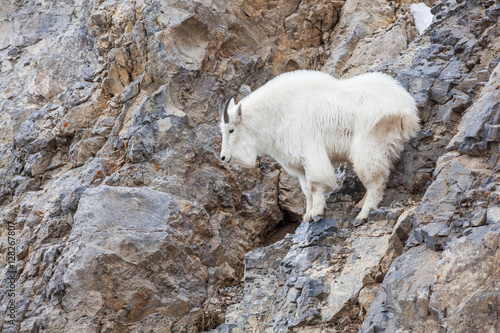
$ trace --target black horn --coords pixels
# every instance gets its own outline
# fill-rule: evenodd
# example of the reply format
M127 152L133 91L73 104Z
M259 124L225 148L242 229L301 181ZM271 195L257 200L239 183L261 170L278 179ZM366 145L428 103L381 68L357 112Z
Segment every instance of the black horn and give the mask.
M223 119L224 123L226 123L226 125L229 121L228 110L228 106L230 102L233 98L233 96L231 96L226 102L225 101L225 99L222 100L219 106L219 117Z
M224 104L225 98L223 98L219 106L219 118L222 119L223 115L224 108Z

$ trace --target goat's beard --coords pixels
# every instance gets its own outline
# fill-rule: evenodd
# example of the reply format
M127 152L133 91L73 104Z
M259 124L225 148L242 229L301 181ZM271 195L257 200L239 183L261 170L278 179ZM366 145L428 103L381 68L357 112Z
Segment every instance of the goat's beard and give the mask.
M242 167L247 168L254 168L256 165L257 157L257 153L251 150L252 149L244 148L246 149L242 149L239 153L233 155L230 161L230 164L236 164Z

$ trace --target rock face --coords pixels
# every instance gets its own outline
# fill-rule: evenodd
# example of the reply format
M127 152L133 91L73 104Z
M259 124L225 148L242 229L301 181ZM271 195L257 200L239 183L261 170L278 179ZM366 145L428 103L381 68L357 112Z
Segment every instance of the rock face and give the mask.
M373 286L376 282L380 283L397 250L403 247L400 237L406 233L401 226L404 218L395 225L396 219L386 219L389 215L351 233L348 223L335 219L324 219L317 223L302 223L294 235L272 245L249 252L246 256L244 297L241 303L233 307L226 318L226 324L218 328L218 331L246 331L246 327L254 327L259 331L277 332L310 330L321 331L325 329L350 330L356 329L362 321L360 314L369 305L378 289ZM269 289L277 292L269 294Z
M0 190L1 242L0 331L5 332L359 332L500 332L500 193L498 189L500 105L500 3L493 1L426 1L435 16L432 25L419 36L409 6L413 1L320 0L224 1L42 1L4 1L0 13L0 125ZM343 188L329 196L326 217L317 223L298 223L305 204L297 181L285 173L276 162L264 155L254 170L227 167L218 160L220 141L217 106L221 99L234 94L238 100L278 74L300 68L319 69L341 78L372 70L386 72L397 78L417 100L423 128L405 149L390 178L384 201L363 226L353 227L354 205L365 194L362 186L348 167L338 169Z

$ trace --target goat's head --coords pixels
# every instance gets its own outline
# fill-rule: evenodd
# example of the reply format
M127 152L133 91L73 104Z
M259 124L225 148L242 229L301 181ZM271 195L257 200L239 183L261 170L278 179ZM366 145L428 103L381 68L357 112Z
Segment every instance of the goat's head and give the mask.
M227 163L241 165L239 166L250 168L255 167L257 158L257 152L255 139L249 132L243 121L242 108L241 102L236 105L232 97L227 101L222 101L219 107L220 126L222 137L221 160Z

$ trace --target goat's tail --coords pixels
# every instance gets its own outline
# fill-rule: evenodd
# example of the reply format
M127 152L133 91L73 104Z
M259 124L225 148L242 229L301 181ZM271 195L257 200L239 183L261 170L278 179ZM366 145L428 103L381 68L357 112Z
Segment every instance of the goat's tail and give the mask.
M404 113L403 111L400 118L401 134L403 141L408 141L412 138L415 137L420 129L420 119L418 115L418 111L415 104L407 108Z

